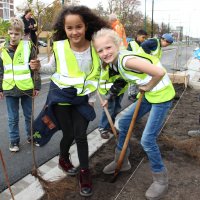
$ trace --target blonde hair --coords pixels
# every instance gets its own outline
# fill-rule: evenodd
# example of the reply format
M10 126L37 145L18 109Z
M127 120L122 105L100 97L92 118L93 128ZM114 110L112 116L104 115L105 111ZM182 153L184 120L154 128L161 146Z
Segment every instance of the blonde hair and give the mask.
M22 20L22 19L16 17L12 17L10 20L10 25L8 29L9 30L13 30L21 32L23 35L24 31L24 24Z
M94 43L96 39L100 37L104 37L107 36L112 40L114 44L120 48L122 41L122 40L114 30L107 28L103 28L101 29L95 33L94 34L92 38L92 39Z
M115 13L111 13L108 18L110 22L115 21L118 19L117 15Z

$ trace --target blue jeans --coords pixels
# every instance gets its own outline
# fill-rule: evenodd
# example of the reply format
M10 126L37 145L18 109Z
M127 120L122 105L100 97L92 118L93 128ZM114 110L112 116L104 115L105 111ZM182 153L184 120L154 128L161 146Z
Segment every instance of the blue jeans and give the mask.
M123 96L123 94L122 94L118 96L114 99L112 99L108 100L108 110L111 116L113 123L115 122L115 118L119 111L120 111L121 107L120 103L121 103ZM110 128L110 124L109 123L106 115L103 109L102 115L98 126L98 127L107 130Z
M149 115L145 128L142 134L141 143L142 146L147 155L150 162L151 170L154 172L160 172L164 170L165 168L162 159L160 151L158 145L156 141L164 122L166 118L168 112L172 104L172 101L164 102L165 103L152 104L148 102L145 98L143 98L139 111L137 118L137 120L138 120L147 113L150 112ZM137 102L137 100L130 108L120 119L118 123L119 129L119 137L117 147L120 151L122 148L125 140L129 127Z
M31 132L31 121L32 103L32 98L24 95L25 96L18 97L6 96L6 100L8 116L8 123L9 133L10 143L18 143L20 142L19 129L19 101L21 98L21 104L23 112L25 119L25 129L27 137L30 136Z

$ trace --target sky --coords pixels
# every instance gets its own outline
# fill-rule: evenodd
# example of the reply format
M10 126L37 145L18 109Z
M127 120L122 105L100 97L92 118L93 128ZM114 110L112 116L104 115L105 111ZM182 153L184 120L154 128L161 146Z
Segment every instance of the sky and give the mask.
M199 23L200 15L200 11L199 0L144 0L140 0L141 4L138 8L144 15L145 13L145 1L146 1L146 14L151 20L152 14L152 2L154 2L154 12L153 17L155 22L159 24L162 22L166 23L164 24L169 24L172 29L176 29L177 26L183 26L183 31L184 35L188 35L192 37L195 37L200 38L200 27ZM87 6L91 8L95 8L100 1L101 1L104 7L107 7L107 0L80 0L81 4ZM15 6L20 5L22 5L23 1L15 0ZM49 3L53 2L53 0L43 0L44 3Z

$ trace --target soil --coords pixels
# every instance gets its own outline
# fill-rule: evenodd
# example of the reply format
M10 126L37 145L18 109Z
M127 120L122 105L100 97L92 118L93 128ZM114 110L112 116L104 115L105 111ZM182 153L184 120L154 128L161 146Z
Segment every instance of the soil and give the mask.
M200 112L199 91L189 88L184 89L184 85L175 85L176 95L174 102L163 129L159 137L159 144L163 158L169 173L169 190L165 197L161 198L164 200L196 200L200 199L200 137L191 138L186 134L190 130L199 128L199 116ZM109 200L113 199L118 200L145 200L145 192L151 183L152 180L146 156L139 143L142 132L146 122L147 117L145 117L136 125L130 142L131 148L130 162L132 166L131 170L119 174L116 181L112 184L111 181L114 175L105 175L102 171L105 166L113 160L114 150L116 142L114 138L113 138L94 154L90 159L90 166L92 174L93 186L94 192L93 196L86 198L93 200ZM78 200L87 199L79 195L79 188L77 185L76 189L65 192L64 197L59 196L50 198L48 199ZM44 195L41 200L48 200L47 195ZM69 177L68 177L62 181L70 181Z

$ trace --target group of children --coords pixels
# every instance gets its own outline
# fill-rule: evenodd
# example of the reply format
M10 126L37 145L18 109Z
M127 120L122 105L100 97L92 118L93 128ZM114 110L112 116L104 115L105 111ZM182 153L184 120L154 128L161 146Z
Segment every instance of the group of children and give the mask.
M79 171L80 196L92 196L92 180L89 168L88 145L86 132L89 122L95 118L94 104L96 90L99 89L99 93L107 95L102 106L108 106L109 100L114 99L121 93L127 84L135 84L139 86L139 90L145 92L137 119L149 112L149 116L145 128L142 134L141 144L148 157L153 178L153 182L147 191L145 195L147 199L158 199L166 193L168 186L168 181L167 170L163 162L156 140L159 134L169 109L170 109L175 92L172 84L165 70L160 63L159 59L144 52L136 53L126 50L121 50L121 41L116 32L111 29L108 23L96 15L88 8L84 6L69 6L62 9L53 27L53 52L51 70L52 73L50 87L50 92L47 97L51 104L54 115L63 134L60 145L59 167L68 174L73 176L78 173L78 169L74 167L70 159L69 150L72 143L75 139L80 164ZM40 90L38 71L45 71L47 67L41 66L34 49L29 41L22 41L23 33L23 23L19 19L13 18L9 30L10 42L1 46L0 71L0 98L6 97L8 111L8 115L10 142L10 151L19 151L19 140L18 119L19 101L21 98L21 103L25 117L27 137L27 141L30 141L30 118L32 109L31 100ZM137 101L132 104L130 109L121 117L118 124L119 130L119 135L117 145L115 149L115 157L113 161L102 170L106 174L113 174L116 166L130 123ZM126 152L121 171L125 171L131 168L128 158L131 148L130 146ZM51 90L52 86L55 90Z

